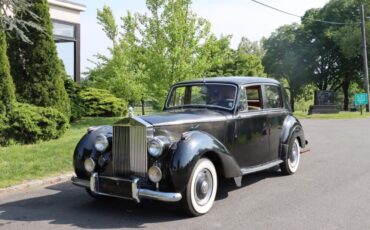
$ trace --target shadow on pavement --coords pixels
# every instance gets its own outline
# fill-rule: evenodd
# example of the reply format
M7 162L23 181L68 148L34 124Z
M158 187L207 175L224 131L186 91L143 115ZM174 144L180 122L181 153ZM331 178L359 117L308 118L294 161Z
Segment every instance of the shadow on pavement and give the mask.
M278 170L278 166L270 169L255 173L243 176L242 181L242 186L239 188L235 185L234 179L220 179L218 187L218 191L217 193L216 200L220 200L224 199L228 197L228 193L238 189L242 189L245 187L252 185L262 180L269 178L277 177L281 177L283 175Z
M82 228L110 229L121 228L145 228L145 224L175 221L181 219L187 218L181 208L180 203L168 203L144 200L139 205L131 201L119 199L109 198L101 200L94 200L82 189L74 186L69 182L59 184L47 187L46 189L58 191L57 193L38 197L25 199L7 203L0 205L0 219L8 223L14 221L28 222L31 221L46 221L50 224L75 226ZM243 177L242 188L250 185L266 178L280 176L278 172L269 170ZM222 179L218 189L217 200L223 199L228 197L228 193L238 188L235 185L233 179Z

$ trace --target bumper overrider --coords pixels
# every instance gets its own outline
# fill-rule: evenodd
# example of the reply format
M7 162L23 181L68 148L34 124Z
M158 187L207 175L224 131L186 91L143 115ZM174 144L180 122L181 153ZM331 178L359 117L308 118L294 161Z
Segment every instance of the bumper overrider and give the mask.
M112 177L99 176L98 173L93 173L90 178L90 180L86 180L73 176L71 179L72 183L78 186L88 188L95 194L113 197L133 200L139 203L141 199L149 199L167 202L174 202L181 201L182 197L181 193L176 193L162 192L143 188L139 188L138 183L140 179L139 178L131 179L124 179Z

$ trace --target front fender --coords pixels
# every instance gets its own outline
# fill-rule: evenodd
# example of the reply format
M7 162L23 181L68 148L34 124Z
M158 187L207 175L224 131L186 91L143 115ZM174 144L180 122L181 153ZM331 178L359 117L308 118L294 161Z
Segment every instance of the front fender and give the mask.
M94 147L94 143L97 136L101 134L106 135L109 141L109 138L111 141L112 133L112 126L101 126L97 127L92 131L90 131L83 136L77 145L74 152L73 159L73 164L75 172L77 176L77 177L82 178L88 179L90 176L90 174L84 170L84 160L87 158L91 157L95 159L96 157L97 159L98 152Z
M285 159L287 156L289 144L289 141L291 137L294 133L296 133L299 139L301 148L305 148L306 144L306 141L303 129L301 124L297 118L292 115L288 115L285 119L283 124L283 128L280 137L280 141L282 148L281 147L281 152L280 154L282 159Z
M241 171L239 166L233 157L222 143L210 134L200 131L190 131L185 134L177 144L177 145L170 163L170 173L175 189L180 192L184 191L187 185L196 162L206 154L206 155L214 160L218 161L221 165L215 165L217 170L217 166L222 167L222 172L226 178L241 176Z

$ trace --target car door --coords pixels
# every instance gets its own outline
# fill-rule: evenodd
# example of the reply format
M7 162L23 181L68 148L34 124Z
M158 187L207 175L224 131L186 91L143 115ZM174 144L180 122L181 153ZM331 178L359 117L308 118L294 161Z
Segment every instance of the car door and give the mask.
M269 154L267 158L269 162L278 159L280 147L280 137L282 130L284 121L289 112L284 106L281 88L279 85L264 85L263 96L264 94L264 106L267 113L267 121L269 128Z
M266 158L269 154L267 113L263 108L262 89L260 85L244 86L240 91L239 110L235 118L235 138L232 147L232 151L236 160L242 168L250 167L262 164L266 162Z

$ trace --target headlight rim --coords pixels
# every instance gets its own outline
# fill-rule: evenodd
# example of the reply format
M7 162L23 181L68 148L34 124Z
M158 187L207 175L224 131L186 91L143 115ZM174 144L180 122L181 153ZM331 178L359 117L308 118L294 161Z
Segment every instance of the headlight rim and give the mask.
M168 137L164 136L156 136L152 138L148 141L147 147L147 151L149 155L156 158L160 157L163 153L168 147L170 145L170 141ZM152 146L151 143L155 143L159 145L158 152L156 154L151 151L150 150Z
M94 147L97 151L102 152L106 151L107 150L109 146L109 142L107 137L105 135L101 134L100 134L96 136L94 143ZM105 141L104 142L105 146L102 148L98 148L97 146L97 142L99 138L103 138L101 139Z

